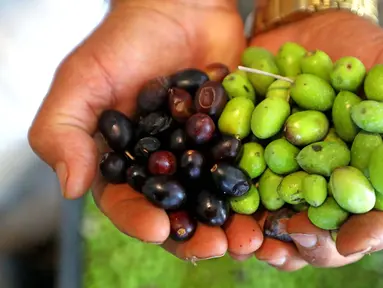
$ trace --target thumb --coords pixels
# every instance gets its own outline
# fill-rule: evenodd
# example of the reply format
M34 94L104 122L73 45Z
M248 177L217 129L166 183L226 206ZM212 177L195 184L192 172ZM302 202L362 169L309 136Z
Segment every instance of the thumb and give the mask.
M176 23L167 19L160 13L148 9L140 8L140 13L133 9L131 13L129 8L112 11L101 26L74 52L62 63L57 72L51 88L40 108L29 131L29 141L32 148L38 155L56 171L61 184L63 195L68 198L77 198L84 194L90 187L97 171L97 148L92 136L97 128L97 120L102 111L109 108L113 108L127 113L133 110L135 105L134 97L143 82L157 75L167 74L177 68L190 64L186 32ZM139 34L136 27L140 27Z
M294 242L303 259L314 266L325 267L336 267L343 266L347 264L355 262L364 256L361 254L354 255L347 257L340 255L336 248L335 243L331 238L329 231L322 230L314 226L309 220L307 216L307 212L302 212L293 216L288 223L287 230Z
M347 11L336 10L332 10L312 16L308 18L273 30L256 36L251 40L251 46L260 46L268 49L274 53L276 53L281 45L289 41L295 42L303 46L308 50L314 50L318 49L327 53L334 61L345 56L353 56L359 58L365 65L368 69L376 63L380 63L383 59L383 30L378 26L368 20Z

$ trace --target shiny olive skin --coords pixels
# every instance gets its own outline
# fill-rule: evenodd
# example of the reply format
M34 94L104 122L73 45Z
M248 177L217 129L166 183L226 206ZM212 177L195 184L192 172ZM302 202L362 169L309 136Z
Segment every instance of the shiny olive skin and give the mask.
M190 93L193 98L194 96L197 91L205 82L209 80L209 79L208 75L204 72L198 69L192 68L188 68L177 72L171 76L171 82L173 87L184 89Z
M129 161L125 155L119 153L113 152L106 152L102 157L99 164L99 167L101 174L109 183L116 184L125 183L125 173L129 165Z
M225 77L230 73L228 66L222 63L211 63L205 67L204 71L208 76L211 81L213 81L222 82Z
M169 93L168 102L169 109L174 120L179 121L177 122L183 123L192 115L193 115L195 111L193 101L191 95L186 91L182 89L176 88L172 88Z
M202 223L206 224L210 226L221 226L225 223L229 216L229 205L225 198L214 193L208 190L203 190L197 194L195 203L194 208L196 218Z
M138 192L141 192L142 187L148 177L147 169L143 165L137 164L132 164L126 171L126 182L134 189Z
M168 213L169 220L170 224L170 232L169 237L173 240L179 242L183 242L188 240L192 238L197 228L197 222L195 218L190 215L191 214L184 210L179 210L175 211L172 211Z
M207 114L215 120L217 120L221 114L228 100L228 97L224 88L220 82L212 81L207 81L201 86L197 92L194 100L194 104L197 112L199 112Z
M187 137L186 133L183 129L179 128L178 128L171 133L169 141L170 150L173 151L180 152L184 150L186 150L187 142Z
M241 196L247 193L250 189L252 184L249 175L240 169L234 166L223 162L219 162L211 168L211 172L213 180L219 191L225 195L232 196Z
M210 116L206 114L202 113L196 113L187 120L185 127L187 136L197 145L203 144L209 142L214 136L216 126L214 122Z
M224 160L227 161L234 161L240 158L240 157L243 152L243 147L240 139L236 137L228 135L223 135L221 139L213 146L211 150L212 158L216 161Z
M126 116L122 113L116 110L105 110L101 115L98 121L98 129L104 138L107 143L109 147L115 151L123 152L128 148L132 141L134 137L134 127L132 121Z
M147 164L149 172L153 175L172 175L176 172L177 166L177 162L176 157L172 152L160 150L153 153L150 156Z
M205 168L206 162L204 157L203 154L198 151L194 150L188 150L184 152L180 158L179 169L183 176L188 178L188 180L195 180L200 178L204 172L206 172L204 168Z
M160 208L167 210L173 210L179 208L186 203L187 196L185 188L176 179L171 176L167 175L151 176L145 183L142 188L142 192L151 203Z

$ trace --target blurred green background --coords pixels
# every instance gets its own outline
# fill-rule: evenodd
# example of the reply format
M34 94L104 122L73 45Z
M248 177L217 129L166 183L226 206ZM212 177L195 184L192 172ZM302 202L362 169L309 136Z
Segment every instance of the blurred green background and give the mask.
M340 268L332 269L324 269L308 267L296 272L281 272L253 258L245 262L237 262L226 256L222 258L199 262L196 266L178 259L156 246L142 243L126 236L121 233L98 211L92 199L88 198L85 207L85 214L83 226L85 261L84 287L89 288L192 288L196 287L223 288L290 288L296 287L315 288L374 288L383 287L383 253L376 253L363 259L357 263Z

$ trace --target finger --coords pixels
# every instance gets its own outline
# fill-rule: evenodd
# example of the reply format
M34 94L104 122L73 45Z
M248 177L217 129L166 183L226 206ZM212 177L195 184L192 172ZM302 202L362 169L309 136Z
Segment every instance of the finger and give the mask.
M102 211L121 232L127 235L138 239L142 241L159 244L164 242L168 238L170 231L170 226L169 219L165 211L152 205L143 195L138 193L126 184L114 185L108 184L102 193L99 192L94 194L95 201ZM98 192L103 190L94 190Z
M314 50L319 49L324 51L329 54L332 59L336 60L344 56L353 56L359 58L369 69L373 64L378 63L382 60L383 44L383 33L381 28L367 20L346 11L328 11L294 23L280 27L269 32L255 36L251 42L252 45L264 47L275 53L276 53L281 45L289 41L296 42L302 45L309 50ZM336 41L331 41L328 39L333 39L336 34Z
M263 239L263 234L257 222L253 217L244 215L234 214L224 226L224 230L226 234L228 241L228 251L237 255L245 255L250 254L254 252L261 246Z
M349 220L342 226L338 234L337 239L336 246L340 254L345 256L359 254L365 254L381 250L383 249L383 212L372 211L366 214L356 215L351 216Z
M240 262L245 261L249 259L254 255L252 254L239 255L229 252L230 257L235 260Z
M309 220L307 216L307 212L302 212L293 216L288 223L287 230L294 242L303 259L314 266L323 267L337 267L352 263L357 261L363 257L363 255L357 255L349 257L345 257L339 254L331 237L329 232L315 227Z
M197 229L195 233L191 239L185 242L180 243L173 240L169 238L162 246L163 248L177 257L184 260L192 261L205 260L214 258L218 258L224 256L227 250L228 246L226 236L223 230L219 227L210 227L203 224L199 223Z
M154 10L135 9L129 14L125 11L115 10L88 40L66 59L58 70L51 88L38 113L29 132L29 142L34 151L57 172L64 195L68 198L77 198L88 190L96 174L97 164L96 158L97 150L91 135L95 132L98 118L103 109L114 108L126 113L134 109L134 97L143 82L157 75L168 74L176 68L181 68L190 63L190 54L188 50L187 36L181 27ZM157 29L159 24L163 29ZM156 35L148 38L147 35ZM130 16L127 20L126 14Z
M300 269L306 266L308 264L300 256L298 252L292 243L286 243L270 238L266 237L262 245L255 253L256 258L267 263L272 266L279 270L288 271L295 271Z

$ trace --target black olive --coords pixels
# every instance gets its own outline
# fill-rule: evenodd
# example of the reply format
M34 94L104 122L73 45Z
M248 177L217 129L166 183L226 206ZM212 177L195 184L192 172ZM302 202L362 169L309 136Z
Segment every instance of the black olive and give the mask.
M128 159L125 155L115 152L108 152L103 155L99 164L101 174L109 183L116 184L125 183L125 175L126 171L130 164Z
M116 110L105 110L101 115L98 122L98 128L100 132L103 136L107 143L109 147L115 151L123 152L127 149L131 143L134 137L133 124L129 118L122 113Z
M186 150L187 143L187 136L184 130L180 128L178 128L171 133L169 142L170 150L178 152L185 150Z
M205 161L204 157L199 151L193 150L188 150L184 152L180 158L180 171L183 176L189 180L194 180L198 179L202 177L204 172L206 172L205 169Z
M189 92L192 97L194 97L197 91L205 82L209 80L209 79L208 75L204 72L200 70L191 68L189 68L176 72L171 78L171 82L173 87L180 88Z
M202 223L206 224L210 226L221 226L225 223L229 216L229 206L227 201L223 197L216 194L208 190L202 190L196 197L196 201L194 206L196 218Z
M178 242L183 242L191 239L195 232L197 228L197 223L196 219L192 217L188 211L184 210L176 210L178 211L173 211L168 214L170 225L170 238Z
M228 161L233 161L238 160L241 156L243 150L242 147L241 140L237 138L232 136L225 135L212 147L211 151L212 157L215 161L219 161L223 160Z
M147 171L145 167L143 165L137 164L132 164L126 171L126 182L133 188L138 192L141 192L143 186L148 177Z
M231 196L241 196L245 194L250 190L252 183L250 178L248 174L247 174L239 168L223 162L218 162L220 163L215 164L211 170L212 177L217 187L221 193Z
M168 94L169 90L171 86L170 77L158 77L151 80L146 83L145 84L140 91L137 97L137 106L140 111L148 113L153 112L162 108L167 104Z
M146 181L142 188L142 192L150 202L159 207L166 210L172 210L180 208L186 201L186 192L184 188L176 179L171 176L165 175L158 176L153 176Z
M140 119L138 124L139 130L145 133L153 136L163 132L172 127L173 121L173 120L170 115L166 114L168 113L157 111L159 112L153 112L145 116Z
M149 158L150 154L154 152L159 150L161 146L161 142L155 137L144 137L139 140L136 144L134 148L134 155L138 158Z

